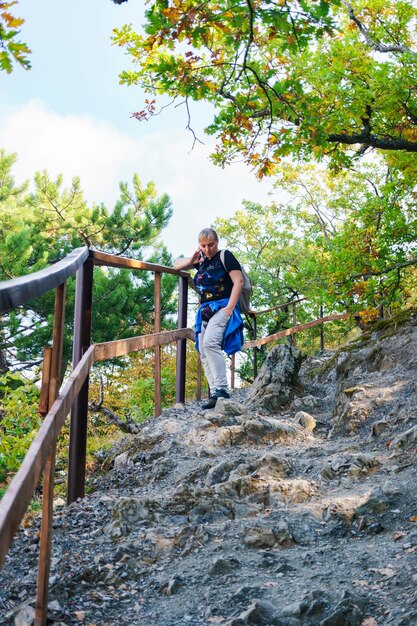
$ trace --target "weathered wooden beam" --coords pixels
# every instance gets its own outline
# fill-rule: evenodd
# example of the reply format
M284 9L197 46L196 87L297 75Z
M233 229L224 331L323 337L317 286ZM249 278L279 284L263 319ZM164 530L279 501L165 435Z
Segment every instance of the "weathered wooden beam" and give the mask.
M95 265L101 265L134 270L146 270L154 272L167 273L173 274L187 279L189 287L196 291L196 287L190 275L187 271L175 269L171 267L145 262L125 257L119 256L93 250L92 252Z
M185 339L177 341L176 374L176 404L182 404L185 402L186 364L186 343ZM187 324L188 294L188 283L186 278L179 278L179 292L178 315L178 328L182 329L186 328Z
M42 370L42 377L40 393L39 405L38 409L40 414L44 416L48 413L49 405L49 397L50 375L52 355L52 347L48 346L44 348Z
M62 284L80 268L88 257L90 253L89 248L77 248L62 260L42 270L11 280L0 282L0 315L1 315L57 287Z
M68 480L67 499L68 503L74 502L77 498L84 496L85 484L88 408L88 395L89 381L87 376L78 396L75 401L71 413L69 447ZM74 313L73 367L74 369L91 342L92 297L94 260L90 257L79 270L77 274L75 306Z
M154 272L169 273L188 278L189 274L183 270L177 270L171 267L150 263L129 258L106 253L93 250L94 265L102 265L135 270L146 270Z
M46 626L48 619L48 601L51 547L52 541L53 496L55 472L56 440L46 462L43 473L42 512L40 538L39 563L37 581L37 591L35 607L35 619L34 626Z
M95 360L100 361L125 355L129 353L144 349L151 349L157 346L168 344L178 340L194 339L194 332L188 328L183 328L170 331L164 331L157 333L113 341L95 344L96 354Z
M154 404L155 402L154 412L155 416L161 415L162 404L161 383L161 346L159 345L154 347ZM154 281L154 332L158 334L161 330L161 272L155 272Z
M12 541L12 539L29 504L43 468L74 401L82 386L94 361L94 346L91 346L67 380L43 422L23 461L21 466L9 486L0 503L0 565L1 565Z
M285 337L307 329L329 321L345 319L352 317L348 312L343 314L337 314L331 315L300 325L279 332L256 340L245 342L242 349L248 349L266 344L277 339Z
M46 626L47 622L49 578L50 568L52 536L53 497L55 473L56 437L45 465L43 475L42 508L42 513L40 535L39 564L37 582L37 590L35 612L35 626ZM61 383L65 317L66 283L57 287L55 301L52 349L48 398L48 406L52 406L58 394Z
M51 407L58 394L62 379L62 365L65 325L66 282L65 283L56 288L56 293L54 315L54 322L52 338L52 354L50 376L49 401Z

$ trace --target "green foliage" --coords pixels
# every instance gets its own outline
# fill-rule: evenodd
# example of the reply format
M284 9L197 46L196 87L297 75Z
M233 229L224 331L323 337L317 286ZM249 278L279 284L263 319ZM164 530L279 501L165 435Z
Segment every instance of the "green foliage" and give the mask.
M416 167L410 158L394 156L387 159L373 159L352 170L336 174L314 165L295 166L287 163L277 170L276 188L287 195L285 203L265 206L244 201L244 207L231 218L217 220L214 227L249 270L255 288L252 300L257 311L303 297L306 301L297 304L297 323L302 324L320 317L320 307L324 307L324 314L347 311L360 315L365 323L397 305L411 304L417 296L415 285L417 258L417 216L415 210ZM269 335L294 325L291 308L287 307L257 318L259 336ZM345 341L354 321L325 325L326 346ZM296 341L308 353L320 350L319 327L301 334ZM248 337L253 338L253 328L248 320Z
M147 378L140 378L133 380L129 388L126 399L132 416L136 421L140 422L154 414L154 403L155 381L154 376L151 372ZM175 365L171 360L170 364L161 368L161 384L162 406L165 407L173 406L175 402Z
M61 176L52 181L47 172L34 174L35 190L27 194L27 184L16 186L11 171L17 155L7 155L2 150L0 159L0 279L8 279L42 269L61 259L75 248L86 245L112 253L142 259L146 253L148 261L171 265L172 259L160 240L160 232L168 223L172 213L171 202L166 194L158 195L153 182L144 186L135 174L131 185L120 183L120 196L112 211L101 203L89 207L84 199L79 180L75 177L69 189L64 188ZM95 267L93 301L93 341L112 340L139 334L143 325L153 314L153 278L150 272L134 272ZM42 348L50 342L53 317L54 293L50 292L34 300L20 310L9 315L3 328L3 346L13 348L18 359L32 363L41 357ZM74 302L74 280L68 280L66 314L67 329L64 356L67 361L70 357ZM173 291L176 285L175 276L162 280L162 316L167 317L173 310Z
M5 483L10 475L17 470L41 424L42 420L38 412L39 391L32 381L26 379L18 373L8 373L0 377L0 484Z
M38 270L62 258L76 247L87 245L116 254L137 257L145 247L157 245L160 232L167 225L172 214L170 199L164 194L158 197L154 184L142 185L137 175L134 175L132 188L126 183L120 183L120 197L111 211L102 204L88 207L83 197L79 179L74 177L70 189L63 188L62 175L52 181L47 172L37 172L34 177L35 191L25 195L27 184L16 188L11 171L17 155L7 155L1 150L0 155L0 223L2 262L0 278L7 278Z
M366 308L388 306L404 297L409 270L417 261L417 218L414 205L417 174L415 167L399 168L392 159L388 162L375 160L353 170L336 175L314 165L297 167L287 163L277 173L277 187L285 190L290 197L285 204L272 203L267 208L248 202L231 220L218 219L215 225L232 249L238 250L243 262L250 268L253 281L256 287L253 299L256 308L265 308L302 296L306 297L310 307L324 305L326 311L341 310L361 311Z
M154 367L154 350L145 350L126 356L123 364L113 362L113 366L107 367L105 374L104 405L120 416L127 414L135 421L142 422L154 413L155 374ZM163 408L172 406L175 402L176 374L176 345L168 345L161 348L161 399ZM195 398L197 381L197 352L193 344L187 341L187 366L186 397L190 399ZM100 394L97 377L93 376L90 397L97 398ZM94 412L93 420L102 420L99 412Z
M31 65L27 55L31 52L27 45L17 39L20 32L19 27L24 23L24 19L13 16L10 12L11 7L18 4L17 0L12 0L7 2L0 1L0 70L6 71L7 73L11 73L13 69L13 62L17 63L26 70L30 69Z
M134 69L121 72L121 83L139 85L156 99L163 93L174 99L206 100L214 105L214 117L207 131L220 139L212 159L221 166L239 156L256 170L259 177L272 174L282 158L291 154L303 159L330 159L335 169L349 165L355 156L352 146L374 147L379 149L417 151L417 95L415 89L417 78L415 25L417 9L413 0L396 0L390 4L377 0L302 2L295 0L272 3L268 0L202 2L174 0L168 3L152 0L147 5L144 34L138 34L131 25L116 29L113 36L114 43L123 47L132 58ZM135 114L138 119L147 119L157 111L157 101L146 99L145 108Z
M172 211L170 200L166 194L158 195L153 183L143 185L136 174L131 185L120 183L120 196L112 211L102 204L90 206L84 200L79 180L74 178L70 188L65 188L61 177L52 180L46 171L34 176L34 190L28 194L27 184L16 185L11 171L17 157L1 151L0 158L0 279L7 279L39 270L61 259L76 247L87 245L109 252L163 265L172 266L172 258L160 239L161 230L168 224ZM153 332L154 302L154 278L151 272L121 270L96 266L94 273L92 335L93 343ZM1 425L0 480L4 480L17 469L40 422L37 410L38 391L17 374L8 374L3 378L8 391L0 394ZM41 357L43 347L51 342L55 293L50 292L3 317L0 328L0 349L14 367L32 367ZM145 356L137 358L133 356L97 365L111 390L107 395L109 408L120 415L139 413L144 420L153 410L153 377L151 363ZM89 422L88 456L90 465L95 451L109 445L120 436L120 431L96 411ZM165 328L172 326L172 313L176 310L175 295L178 280L172 275L164 275L161 280L162 322ZM65 322L64 371L71 355L75 280L68 280ZM69 431L65 423L58 444L57 469L58 483L65 480ZM173 358L163 369L163 402L171 405L175 386ZM142 364L140 373L135 373L126 369L137 362ZM135 392L135 380L143 381L143 389Z

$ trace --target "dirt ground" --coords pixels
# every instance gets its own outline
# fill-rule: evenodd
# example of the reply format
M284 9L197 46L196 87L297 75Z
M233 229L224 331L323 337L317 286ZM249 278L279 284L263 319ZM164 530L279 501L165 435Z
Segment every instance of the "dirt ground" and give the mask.
M266 412L251 401L251 388L234 392L232 400L219 401L215 410L203 411L197 403L163 412L161 417L151 419L138 435L123 439L99 474L89 480L90 495L67 508L56 502L51 579L50 624L170 626L243 626L247 624L279 626L411 626L417 624L417 504L416 492L417 388L415 374L417 351L417 318L411 317L407 322L377 329L341 350L304 360L290 398L279 410ZM37 524L20 530L0 575L0 624L30 624L35 589L38 534Z

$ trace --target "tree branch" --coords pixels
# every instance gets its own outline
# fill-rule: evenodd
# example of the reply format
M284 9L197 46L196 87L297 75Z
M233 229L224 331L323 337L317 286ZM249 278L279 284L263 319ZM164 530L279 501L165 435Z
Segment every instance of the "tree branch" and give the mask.
M187 124L186 129L192 134L193 138L193 144L191 149L190 152L194 149L195 145L197 142L203 145L204 145L204 142L199 139L196 135L192 127L191 126L191 115L189 107L188 97L185 98L185 103L187 114Z
M368 147L372 147L387 150L403 150L409 152L417 152L417 142L400 139L393 139L388 137L380 138L374 135L365 132L358 134L352 134L352 135L343 133L337 134L329 134L327 140L331 143L340 143L352 145L355 144L361 144Z
M98 401L89 403L89 410L93 412L99 412L106 416L110 422L118 427L123 432L130 434L136 434L141 430L141 425L137 423L127 415L125 421L111 410L103 406L104 398L104 384L102 374L99 375L100 383L100 393Z
M340 285L344 284L349 281L358 279L362 278L367 279L371 277L375 277L384 275L390 272L395 270L399 271L399 270L412 265L417 265L417 258L411 260L396 264L386 268L380 271L369 271L352 276L342 283L337 283Z
M376 42L371 38L369 31L365 26L359 19L355 14L353 8L350 4L346 2L345 5L348 10L349 17L354 21L362 35L363 35L367 45L376 51L383 53L393 52L410 53L416 55L406 46L401 44L387 45Z
M110 422L118 427L122 432L130 434L135 434L139 433L141 429L141 425L137 423L131 418L126 414L126 421L125 421L112 411L106 407L101 406L98 410L94 409L89 404L89 409L94 411L99 412L106 416Z
M254 10L252 5L251 0L246 0L248 8L249 16L249 39L245 49L242 67L237 77L236 82L239 80L242 73L247 67L247 62L249 55L250 48L254 40L254 33L253 29L254 17Z

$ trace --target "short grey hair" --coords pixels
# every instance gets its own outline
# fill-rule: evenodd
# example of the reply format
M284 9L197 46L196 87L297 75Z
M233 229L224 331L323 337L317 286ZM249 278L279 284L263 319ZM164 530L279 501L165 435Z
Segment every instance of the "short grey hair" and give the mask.
M207 239L211 238L215 240L215 241L219 241L219 238L216 231L214 229L210 228L205 228L199 233L198 238L199 243L202 239Z

